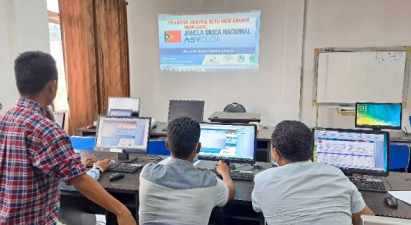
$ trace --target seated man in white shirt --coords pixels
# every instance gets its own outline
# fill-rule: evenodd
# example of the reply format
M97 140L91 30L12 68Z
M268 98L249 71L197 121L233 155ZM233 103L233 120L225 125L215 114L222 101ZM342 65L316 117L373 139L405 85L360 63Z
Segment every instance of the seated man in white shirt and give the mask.
M307 224L312 225L316 224L320 225L327 224L360 224L360 215L375 215L365 203L359 191L339 169L328 165L312 162L313 152L313 135L310 129L303 123L296 121L283 121L277 125L271 139L272 144L271 149L272 160L274 164L278 164L278 167L266 170L256 175L254 180L255 184L252 194L252 201L253 207L256 212L262 212L268 224Z
M222 176L223 180L218 179L212 172L197 170L193 165L193 161L196 155L200 151L201 145L199 141L201 131L199 123L187 117L180 117L169 123L167 133L166 147L171 151L171 159L166 165L150 163L146 165L142 171L140 177L139 200L140 200L139 213L139 217L140 225L149 224L163 225L167 224L186 225L207 225L212 209L216 206L221 207L234 198L235 192L234 184L229 174L229 169L227 165L221 161L218 164L217 172Z

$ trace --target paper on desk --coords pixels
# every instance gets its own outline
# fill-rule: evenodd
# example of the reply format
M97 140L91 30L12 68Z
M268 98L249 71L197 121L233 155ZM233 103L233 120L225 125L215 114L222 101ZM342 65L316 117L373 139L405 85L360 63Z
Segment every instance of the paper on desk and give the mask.
M164 165L168 163L170 161L171 157L167 157L167 158L159 162L158 164L164 164ZM198 160L197 157L194 159L193 165L196 166L197 164L201 162L201 160Z
M411 191L389 191L388 193L394 197L398 199L411 205Z

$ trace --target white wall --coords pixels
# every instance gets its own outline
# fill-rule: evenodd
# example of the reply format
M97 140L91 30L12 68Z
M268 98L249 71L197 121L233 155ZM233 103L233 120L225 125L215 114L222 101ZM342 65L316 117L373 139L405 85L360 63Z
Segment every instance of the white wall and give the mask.
M303 57L301 116L302 121L311 127L315 126L316 108L311 105L312 96L313 74L313 60L315 48L330 47L360 47L407 46L411 46L411 31L410 27L411 15L410 11L411 7L411 1L407 0L343 0L307 0ZM342 116L337 114L335 109L320 109L319 114L319 126L329 127L354 128L354 116ZM406 116L410 108L411 98L408 98L408 109L403 111ZM391 93L383 93L388 95Z
M248 112L260 112L262 116L262 124L274 124L284 119L299 119L300 84L304 5L304 0L252 0L149 0L133 0L128 3L128 27L129 37L131 97L141 97L141 115L150 116L160 121L166 121L168 110L168 100L173 99L205 100L205 110L204 117L208 118L214 111L222 111L226 104L233 102L238 102L244 105ZM241 11L244 10L261 10L260 67L258 73L174 73L160 72L159 65L159 53L157 15L161 13L173 13L177 14L192 13L234 11Z
M1 71L0 76L0 102L3 106L3 108L0 112L8 109L13 106L19 96L15 85L14 68L14 60L18 55L18 53L31 50L38 50L46 52L50 52L48 26L47 6L45 0L32 0L28 1L24 0L0 0L0 67Z

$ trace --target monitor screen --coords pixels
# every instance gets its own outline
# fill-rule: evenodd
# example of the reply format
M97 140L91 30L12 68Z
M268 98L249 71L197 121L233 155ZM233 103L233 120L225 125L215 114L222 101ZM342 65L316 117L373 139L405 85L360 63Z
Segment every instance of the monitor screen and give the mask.
M170 100L168 119L170 121L171 121L177 118L185 116L197 121L203 121L204 107L205 102L203 101L180 100Z
M139 116L140 100L139 98L111 97L109 97L108 102L108 108L107 115L111 115L110 114L111 109L119 109L132 110L132 116L137 117Z
M221 158L225 158L235 162L255 161L256 128L255 125L237 125L215 124L209 124L206 123L200 124L201 128L201 132L200 141L202 145L198 157L201 159L217 160Z
M103 149L122 149L129 153L147 153L149 134L150 122L150 118L146 118L126 117L125 118L113 117L100 116L98 122L97 132L96 143L95 145L96 149L102 148Z
M132 116L132 110L118 109L111 109L110 112L109 116L120 117L128 117Z
M158 30L160 67L161 71L170 72L251 72L258 71L259 65L260 10L250 10L252 11L209 13L192 13L179 15L175 14L158 14Z
M342 168L344 172L348 172L360 174L381 175L388 175L389 168L388 161L388 144L389 136L388 132L376 131L371 131L328 129L316 128L314 131L314 148L313 161L330 165Z
M395 104L368 103L367 103L356 103L356 127L365 127L384 128L401 129L401 123L402 105L401 103Z

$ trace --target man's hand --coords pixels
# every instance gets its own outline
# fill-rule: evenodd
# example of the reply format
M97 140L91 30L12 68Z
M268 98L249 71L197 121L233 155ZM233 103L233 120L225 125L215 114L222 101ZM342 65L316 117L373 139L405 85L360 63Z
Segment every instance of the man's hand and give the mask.
M217 173L224 177L225 176L230 176L229 174L230 172L229 168L226 163L225 163L221 160L219 160L218 165L216 169Z
M94 160L90 158L85 158L87 159L82 160L82 163L86 166L93 162L94 162Z
M118 224L121 225L136 225L136 222L132 215L130 211L126 208L124 212L126 213L123 215L124 214L117 216Z
M93 167L94 169L98 167L99 165L105 172L107 169L108 168L114 164L116 163L111 163L110 161L112 160L108 159L103 159L105 160L97 161L97 162L93 164Z

